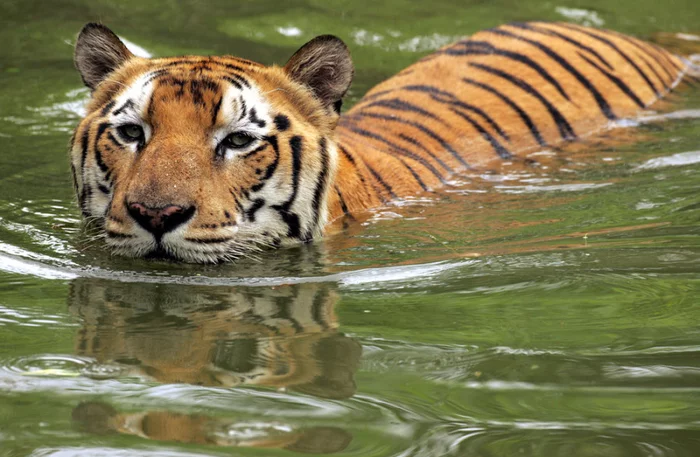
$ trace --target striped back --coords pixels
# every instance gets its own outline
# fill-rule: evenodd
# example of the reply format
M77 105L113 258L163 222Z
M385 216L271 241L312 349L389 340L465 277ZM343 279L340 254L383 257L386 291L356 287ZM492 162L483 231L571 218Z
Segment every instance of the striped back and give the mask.
M613 32L560 23L517 23L486 30L439 50L375 87L341 119L337 132L341 162L336 187L345 190L342 203L352 211L358 206L373 206L389 199L406 196L437 187L456 171L492 165L494 161L512 161L529 153L566 140L575 140L605 128L611 121L634 116L664 95L681 80L687 65L682 59L652 44Z

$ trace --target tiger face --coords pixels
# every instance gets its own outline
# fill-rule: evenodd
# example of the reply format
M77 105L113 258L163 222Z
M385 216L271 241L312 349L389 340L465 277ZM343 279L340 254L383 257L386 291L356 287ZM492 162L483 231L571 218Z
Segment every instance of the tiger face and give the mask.
M192 262L218 262L245 256L262 247L308 241L321 234L328 218L327 195L336 173L338 151L333 137L342 98L351 83L353 69L348 50L341 40L331 36L319 36L298 50L284 67L269 67L235 57L191 57L148 59L133 56L116 35L103 25L87 24L79 35L75 51L75 65L92 93L86 116L77 127L71 147L71 165L75 188L84 217L99 220L108 246L117 254L138 257L156 256Z

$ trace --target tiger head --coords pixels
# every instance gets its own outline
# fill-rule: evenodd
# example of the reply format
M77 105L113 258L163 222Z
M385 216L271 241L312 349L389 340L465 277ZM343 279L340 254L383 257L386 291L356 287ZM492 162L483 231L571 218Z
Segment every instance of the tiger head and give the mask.
M340 39L332 36L318 36L299 49L283 67L267 66L236 57L185 57L148 59L134 56L113 32L99 24L87 24L80 33L75 48L75 64L86 86L93 90L86 115L79 124L72 140L71 165L76 193L84 216L100 222L108 245L115 253L136 257L157 256L192 262L215 262L238 258L265 246L283 245L309 240L320 234L328 218L327 195L336 174L337 152L334 135L342 99L352 80L353 68L348 49Z

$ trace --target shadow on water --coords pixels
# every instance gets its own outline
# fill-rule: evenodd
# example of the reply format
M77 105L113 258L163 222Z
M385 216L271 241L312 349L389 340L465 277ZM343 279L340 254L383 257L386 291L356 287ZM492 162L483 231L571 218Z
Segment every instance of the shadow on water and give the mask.
M136 283L127 285L107 280L78 279L72 282L68 301L70 313L79 318L82 327L76 332L75 349L79 356L88 357L122 377L138 377L147 382L180 383L219 387L231 387L245 385L271 387L327 399L343 399L351 397L356 391L355 376L362 350L358 342L340 333L334 309L339 295L328 284L302 284L269 288L189 287ZM106 403L92 401L79 404L71 415L84 431L100 434L113 432L161 441L228 446L282 448L299 452L330 453L344 449L353 438L349 432L337 427L320 427L296 428L272 422L238 422L203 415L154 410L123 412Z

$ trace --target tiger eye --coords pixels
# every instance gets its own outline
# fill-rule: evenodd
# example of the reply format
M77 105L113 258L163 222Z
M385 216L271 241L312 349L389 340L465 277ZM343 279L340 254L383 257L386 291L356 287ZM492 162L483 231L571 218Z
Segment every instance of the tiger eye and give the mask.
M225 138L223 143L225 147L236 148L242 148L248 145L253 142L255 138L245 133L241 132L236 132L229 135Z
M119 133L126 139L130 141L138 141L142 140L144 136L144 132L142 127L136 124L127 124L119 127Z

